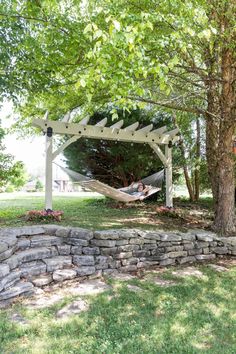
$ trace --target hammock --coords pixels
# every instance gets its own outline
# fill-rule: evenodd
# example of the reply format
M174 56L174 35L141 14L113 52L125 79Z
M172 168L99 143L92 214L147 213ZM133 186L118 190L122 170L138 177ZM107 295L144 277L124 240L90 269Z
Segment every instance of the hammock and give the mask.
M164 170L156 173L141 180L145 185L145 186L149 188L146 194L141 196L129 194L138 190L135 185L122 188L116 189L95 179L92 179L77 172L73 171L69 169L56 164L73 180L77 182L82 186L116 200L123 202L129 202L139 200L143 200L155 193L161 190L161 185L164 178Z

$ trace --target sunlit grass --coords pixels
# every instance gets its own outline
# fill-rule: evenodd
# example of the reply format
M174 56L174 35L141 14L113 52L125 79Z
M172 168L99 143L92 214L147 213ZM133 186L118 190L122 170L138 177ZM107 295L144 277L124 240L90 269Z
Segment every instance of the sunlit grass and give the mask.
M84 296L90 305L89 310L66 320L56 320L55 313L66 304L76 298L69 297L48 309L38 310L28 309L19 303L10 309L2 311L0 317L0 353L8 354L13 353L53 354L72 353L80 354L89 353L104 353L108 354L129 353L149 354L154 353L167 353L190 354L194 353L229 354L235 353L236 343L236 327L235 314L236 310L235 291L236 269L232 268L228 273L218 273L203 266L198 267L206 275L207 281L196 277L187 277L177 282L175 286L163 287L155 285L149 277L146 282L136 279L126 282L108 281L114 287L102 294L94 296ZM11 312L18 312L28 321L28 325L13 324L8 320ZM128 290L127 283L134 284L144 290L136 293ZM164 277L165 273L160 273L160 277ZM167 275L171 270L166 270Z

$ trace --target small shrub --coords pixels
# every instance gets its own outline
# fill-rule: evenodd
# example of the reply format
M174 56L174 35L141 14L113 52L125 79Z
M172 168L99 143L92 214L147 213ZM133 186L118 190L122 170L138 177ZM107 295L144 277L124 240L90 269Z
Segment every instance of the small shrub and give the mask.
M56 221L61 221L62 215L63 215L63 211L41 210L30 210L32 211L28 211L26 215L26 220L29 221L37 221L35 222L43 221L47 222Z
M10 185L8 185L5 190L6 193L11 193L15 191L15 190L14 186Z

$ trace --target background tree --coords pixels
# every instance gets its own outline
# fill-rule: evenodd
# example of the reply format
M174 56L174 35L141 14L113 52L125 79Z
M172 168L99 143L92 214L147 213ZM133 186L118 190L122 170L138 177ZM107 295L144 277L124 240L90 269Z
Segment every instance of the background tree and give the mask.
M109 102L128 108L150 104L203 116L206 121L206 151L209 175L215 204L215 213L214 228L220 233L235 231L234 216L234 160L232 156L232 138L234 134L236 122L235 115L236 104L235 91L236 73L235 58L236 54L235 45L236 41L235 22L236 5L235 0L167 1L140 0L139 2L128 0L106 0L74 1L70 2L45 0L35 2L6 0L1 3L1 42L2 88L4 93L14 98L15 102L23 95L24 103L21 107L22 123L26 117L32 117L48 109L53 119L58 119L64 111L80 106L81 114L98 110Z
M0 130L0 189L4 191L8 188L9 189L10 188L11 190L18 189L23 186L26 182L26 175L24 167L24 164L20 161L14 161L14 157L10 154L8 154L4 152L5 148L3 142L4 137L5 135L4 131L1 127Z
M37 178L35 185L35 190L39 192L39 191L43 191L43 187L44 187L43 183L38 179Z
M206 153L205 134L205 121L200 117L195 116L189 113L179 112L173 115L173 119L174 123L180 130L180 140L178 144L180 155L178 160L178 164L183 170L186 186L188 190L190 201L199 201L200 191L210 190L210 183L209 178L207 174Z

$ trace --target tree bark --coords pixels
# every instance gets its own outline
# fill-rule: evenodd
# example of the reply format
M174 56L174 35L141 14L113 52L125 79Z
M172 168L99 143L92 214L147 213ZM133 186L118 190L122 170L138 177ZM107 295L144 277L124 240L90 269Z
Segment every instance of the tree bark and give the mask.
M194 190L192 185L190 176L189 174L187 161L185 155L185 146L183 138L182 134L181 136L180 134L179 147L182 158L183 164L183 169L185 180L186 185L188 190L189 196L190 201L195 201L195 195ZM173 121L175 125L176 128L179 128L177 122L176 116L177 115L173 114Z
M196 159L194 175L194 183L195 189L194 187L195 200L198 201L199 201L200 191L200 173L199 168L200 170L201 148L201 137L200 120L198 116L196 119Z
M212 1L209 14L209 22L213 21L218 29L218 35L215 39L213 49L206 48L204 61L207 68L208 76L208 80L205 82L207 90L208 110L209 114L206 117L206 147L209 177L211 182L214 202L215 220L214 218L213 228L216 232L222 235L230 234L235 232L235 225L234 221L235 214L234 191L235 187L234 164L234 158L232 153L233 139L236 127L236 89L235 85L236 81L236 68L235 64L236 58L234 46L236 39L235 33L233 30L233 24L236 7L234 0L224 2Z
M222 73L222 89L220 99L221 116L220 123L220 130L218 150L218 155L217 174L218 178L217 199L218 202L215 208L215 218L213 226L220 234L227 234L235 231L235 205L234 194L235 186L234 165L235 163L233 153L233 139L235 134L236 124L236 114L235 110L236 98L235 82L236 78L236 69L234 63L234 55L231 48L227 48L222 51L222 65L221 69Z
M195 201L195 196L193 188L191 183L191 179L189 173L187 163L185 156L185 151L184 144L182 136L179 142L179 146L181 154L183 161L183 168L185 179L186 185L188 190L190 201Z
M224 235L229 234L235 231L235 209L234 192L235 188L234 165L234 160L232 154L232 140L234 133L236 127L232 126L225 130L223 134L222 132L219 144L219 148L220 156L217 168L218 182L218 189L217 202L215 205L215 217L213 225L213 229L217 231L219 234Z

